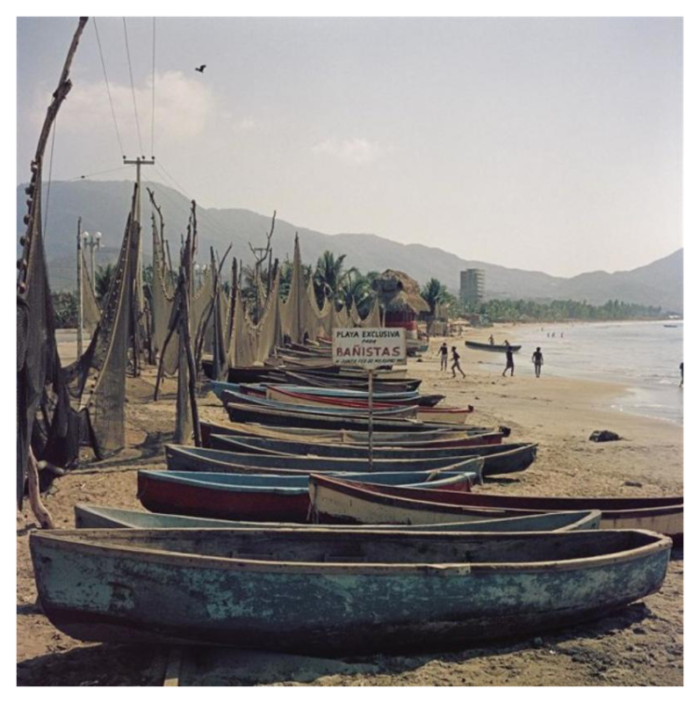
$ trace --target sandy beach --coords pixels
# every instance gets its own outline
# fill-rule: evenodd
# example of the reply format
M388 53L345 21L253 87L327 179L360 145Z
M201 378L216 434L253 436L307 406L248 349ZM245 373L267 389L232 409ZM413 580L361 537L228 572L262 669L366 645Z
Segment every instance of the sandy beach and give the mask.
M506 641L456 652L330 660L243 651L186 648L180 685L314 684L319 685L683 685L683 553L676 549L662 591L641 602L595 622L526 640ZM510 426L514 441L529 440L541 445L536 463L516 478L490 482L480 490L511 494L645 496L683 493L683 427L677 424L611 411L610 400L626 391L617 384L549 377L535 378L527 349L516 356L516 376L504 378L487 363L490 353L466 350L463 339L446 339L461 351L465 380L440 371L437 350L443 339L435 338L421 360L409 360L409 375L423 378L422 391L445 393L447 404L476 406L470 424ZM27 506L17 519L18 581L17 599L18 677L19 685L162 685L167 657L166 649L78 643L54 629L37 607L27 534L38 527ZM151 401L155 375L149 369L140 379L129 379L129 450L99 465L109 470L74 472L56 480L44 500L58 527L73 527L73 504L83 501L138 509L135 470L165 468L161 446L173 436L175 383L170 380L157 404ZM201 414L205 419L224 420L224 410L211 392L201 399ZM593 429L611 429L623 437L619 442L597 444L587 440ZM486 340L493 330L470 331L469 338Z

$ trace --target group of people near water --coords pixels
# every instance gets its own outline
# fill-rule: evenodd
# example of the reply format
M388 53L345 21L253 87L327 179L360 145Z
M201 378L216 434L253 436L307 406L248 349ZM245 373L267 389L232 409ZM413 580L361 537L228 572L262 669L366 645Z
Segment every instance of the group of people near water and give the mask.
M456 346L452 346L451 351L451 357L452 365L449 367L452 372L452 377L455 378L458 371L464 379L466 375L461 368L460 361L461 357L458 352ZM505 341L506 366L502 374L504 378L509 370L512 378L515 369L513 353L513 349L508 340ZM544 361L543 353L538 346L532 356L532 360L535 370L535 376L539 379ZM447 343L443 342L438 352L440 356L440 371L448 371L448 358L450 354ZM491 345L495 345L493 335L490 335L489 340Z

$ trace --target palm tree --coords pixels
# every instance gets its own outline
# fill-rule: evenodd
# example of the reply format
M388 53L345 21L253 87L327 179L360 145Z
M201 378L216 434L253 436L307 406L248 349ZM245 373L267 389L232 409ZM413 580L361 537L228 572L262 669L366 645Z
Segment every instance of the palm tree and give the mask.
M337 259L333 253L329 251L325 251L318 260L314 277L314 282L317 288L323 291L325 296L333 300L337 299L345 282L349 276L358 273L356 268L344 269L345 254L340 255Z
M105 266L99 266L95 272L95 295L100 305L108 293L113 280L116 274L116 266L112 264L108 264Z
M368 312L374 297L369 280L359 272L355 272L345 277L345 280L339 292L339 297L345 305L346 309L350 309L354 300L359 313L364 317Z
M440 281L435 278L431 278L421 292L421 297L427 302L430 307L430 317L434 319L437 310L437 306L446 300L447 291L445 287Z

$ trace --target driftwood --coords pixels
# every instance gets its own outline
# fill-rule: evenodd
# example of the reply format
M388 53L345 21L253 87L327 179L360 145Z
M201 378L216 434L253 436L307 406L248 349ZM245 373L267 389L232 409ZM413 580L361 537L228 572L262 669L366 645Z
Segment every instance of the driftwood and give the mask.
M54 529L55 525L52 516L42 503L40 493L38 471L38 464L30 447L28 458L27 473L28 493L30 505L33 513L43 529Z

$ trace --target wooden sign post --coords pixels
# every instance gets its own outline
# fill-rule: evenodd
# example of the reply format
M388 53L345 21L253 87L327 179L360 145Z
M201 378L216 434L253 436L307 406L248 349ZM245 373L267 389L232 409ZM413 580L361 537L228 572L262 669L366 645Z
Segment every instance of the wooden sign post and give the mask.
M354 366L365 368L368 373L368 428L369 468L373 471L373 409L374 371L380 367L390 367L394 364L406 362L406 351L405 330L401 328L333 328L332 333L332 345L333 363L340 366Z

